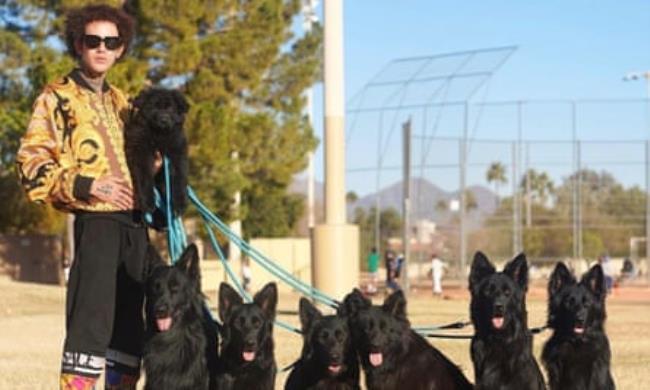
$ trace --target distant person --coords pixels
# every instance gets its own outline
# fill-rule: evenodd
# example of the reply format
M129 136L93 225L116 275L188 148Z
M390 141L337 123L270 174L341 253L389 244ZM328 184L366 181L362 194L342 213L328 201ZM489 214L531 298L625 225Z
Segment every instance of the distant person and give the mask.
M623 265L621 269L621 279L622 281L627 280L631 280L635 278L636 276L636 270L634 264L631 260L631 259L626 257L623 262Z
M386 279L386 287L395 290L399 290L400 288L395 279L396 275L397 264L397 260L394 251L388 249L385 254Z
M366 290L368 294L373 294L377 292L377 288L376 286L378 278L379 260L379 254L376 247L372 247L367 259L367 263L370 279L367 285Z
M399 280L405 259L405 257L403 253L401 253L397 256L396 260L395 269L395 280Z
M434 295L442 295L443 291L441 282L444 271L447 266L445 262L440 259L436 253L431 255L432 273L432 280L433 282L432 287L432 291Z

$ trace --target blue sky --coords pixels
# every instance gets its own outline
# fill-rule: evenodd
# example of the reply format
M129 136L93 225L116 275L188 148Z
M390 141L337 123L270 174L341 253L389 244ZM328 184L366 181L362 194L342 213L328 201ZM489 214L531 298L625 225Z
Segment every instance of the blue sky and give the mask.
M393 59L499 46L517 45L518 49L485 87L474 97L474 102L512 100L624 98L646 98L646 89L644 81L622 82L622 76L631 71L650 70L650 1L635 0L569 1L428 1L344 0L345 60L346 100L354 95L386 64ZM578 138L586 140L645 140L649 131L646 106L641 103L591 103L578 106ZM605 169L612 172L626 185L644 184L643 144L586 143L582 149L583 164L597 170ZM394 168L399 165L401 143L395 130L390 140L386 135L410 115L414 118L414 133L422 134L433 131L439 136L458 137L462 116L459 111L449 110L427 113L430 122L439 117L438 125L423 125L424 119L403 111L385 118L383 148L388 151L383 163ZM524 109L524 139L571 139L571 110L568 104L533 104ZM516 136L516 107L472 109L469 132L477 138L513 140ZM375 166L377 162L377 118L366 118L358 121L347 146L348 169ZM530 163L534 168L548 171L558 182L570 172L572 155L570 144L538 144L531 145ZM472 144L468 184L485 184L483 164L498 160L508 164L511 154L511 144L477 144ZM445 164L457 161L457 145L450 141L434 141L426 164ZM375 191L376 173L349 172L347 176L348 189L362 195ZM448 190L454 190L458 185L457 170L432 168L423 174L431 181ZM316 134L322 139L322 87L316 86L314 107ZM383 171L379 183L384 186L399 180L399 169ZM323 181L322 144L315 158L317 180ZM414 171L420 160L414 154ZM352 118L350 114L346 119L349 129ZM414 142L414 151L421 147ZM318 11L322 18L322 3Z

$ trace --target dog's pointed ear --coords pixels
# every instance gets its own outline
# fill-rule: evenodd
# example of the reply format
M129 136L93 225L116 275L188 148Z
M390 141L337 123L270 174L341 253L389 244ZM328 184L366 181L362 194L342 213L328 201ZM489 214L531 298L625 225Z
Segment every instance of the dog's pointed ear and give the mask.
M243 301L241 297L231 286L226 283L222 282L219 289L219 315L222 321L222 322L226 323L228 320L234 308L243 304Z
M278 298L277 288L276 283L272 282L265 285L262 290L257 293L253 298L253 302L257 305L263 310L265 314L267 319L273 321L275 318L276 309Z
M167 265L153 245L149 244L148 243L145 255L145 262L146 268L144 273L145 277L145 280L149 278L157 268L164 267Z
M136 97L132 99L131 104L133 108L142 108L143 104L146 99L148 95L150 90L149 89L145 89L140 92Z
M404 295L402 291L398 290L389 295L384 302L382 307L383 311L395 317L400 320L404 321L408 321L406 311L406 300Z
M173 97L177 106L178 106L179 110L184 114L188 112L189 108L189 104L184 96L180 91L174 89L173 93Z
M196 282L200 284L200 269L199 260L198 249L194 243L192 243L186 248L174 266L186 273L192 281Z
M604 300L606 296L606 289L604 273L600 264L596 264L583 276L580 283L585 286L595 295L598 300Z
M527 260L524 254L521 253L514 258L514 259L507 263L504 269L504 274L508 275L513 280L518 284L523 291L527 291L528 285L528 267Z
M303 334L307 334L311 327L313 326L314 322L322 318L322 313L307 299L303 297L300 299L299 306L299 313Z
M564 263L560 262L556 264L556 265L551 275L548 285L548 292L549 298L556 294L563 288L576 283L575 279L569 270Z
M371 301L365 297L359 289L355 288L352 292L345 296L342 304L338 307L337 314L342 316L353 317L357 315L359 311L364 310L372 306Z
M485 278L495 273L496 271L495 267L491 264L486 255L479 251L475 253L475 255L472 264L469 279L469 289L473 292L480 282Z

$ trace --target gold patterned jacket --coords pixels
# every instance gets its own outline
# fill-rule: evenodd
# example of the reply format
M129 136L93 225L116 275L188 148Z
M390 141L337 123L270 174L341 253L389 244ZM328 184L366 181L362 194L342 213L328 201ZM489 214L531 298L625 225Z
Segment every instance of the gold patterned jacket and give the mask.
M128 115L129 105L126 96L118 89L104 82L102 94L95 93L76 69L67 76L46 86L34 103L31 120L27 130L21 141L16 159L18 175L29 199L33 201L50 203L58 209L69 211L79 210L90 211L118 211L117 207L90 197L89 190L94 179L106 175L113 175L132 185L124 150L124 122Z

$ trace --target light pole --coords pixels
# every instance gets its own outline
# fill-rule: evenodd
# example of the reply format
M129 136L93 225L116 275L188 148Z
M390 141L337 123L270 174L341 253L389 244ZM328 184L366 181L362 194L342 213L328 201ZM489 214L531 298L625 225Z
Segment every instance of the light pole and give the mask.
M645 147L646 151L645 161L646 183L646 274L649 279L650 277L650 251L650 70L643 72L631 72L623 77L623 81L633 81L643 79L645 79L646 83L647 122L648 130L646 137L646 143Z
M315 212L314 207L315 203L314 168L314 152L310 150L308 158L308 178L307 182L308 204L308 228L311 229L315 226ZM318 0L303 0L302 3L303 25L303 29L306 34L310 34L312 30L313 24L318 22L318 18L315 11L318 4ZM313 130L313 86L311 86L305 91L306 101L306 109L309 122Z
M325 183L325 220L323 224L316 225L312 231L312 278L314 286L325 293L340 299L354 287L358 286L359 266L359 232L357 226L347 224L346 217L345 188L344 86L343 35L343 0L328 0L323 3L324 9L324 102L325 126L324 131Z

